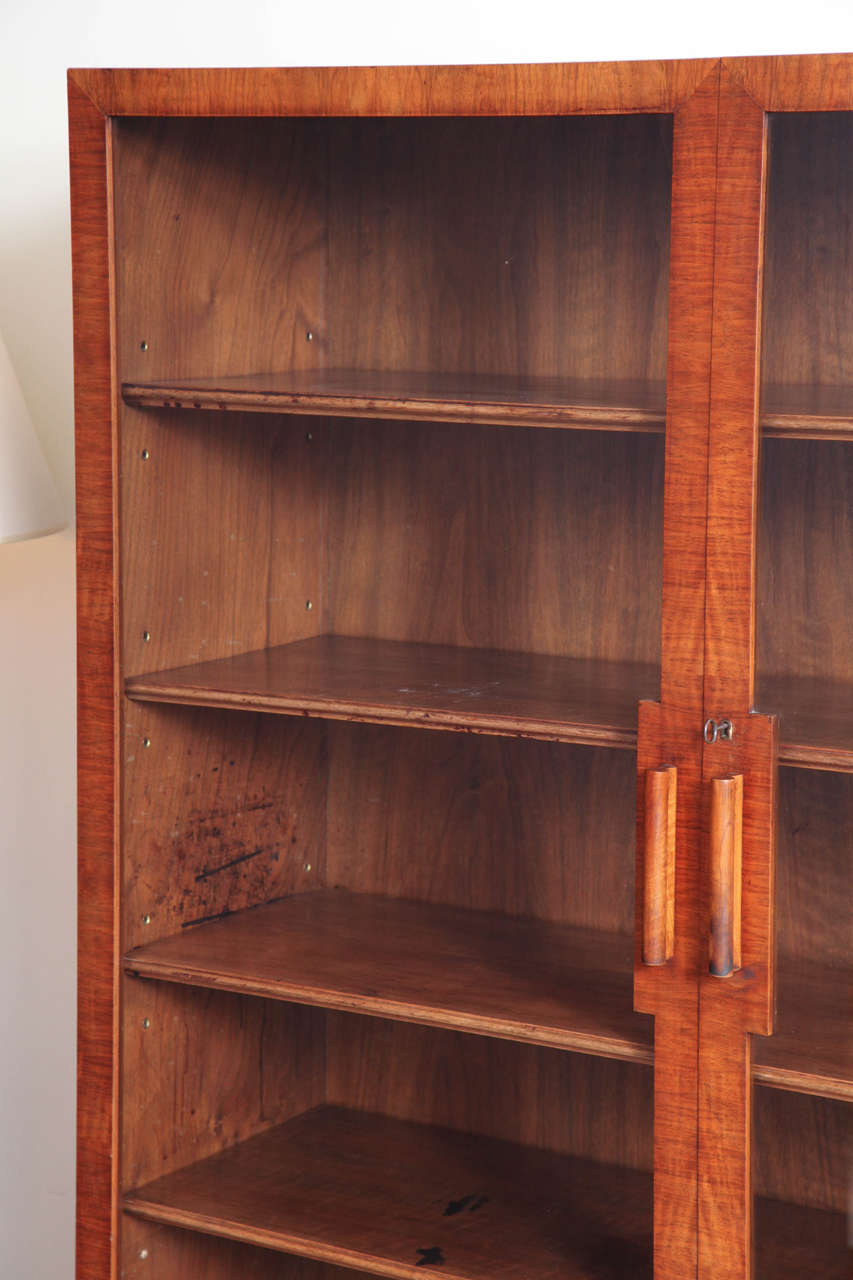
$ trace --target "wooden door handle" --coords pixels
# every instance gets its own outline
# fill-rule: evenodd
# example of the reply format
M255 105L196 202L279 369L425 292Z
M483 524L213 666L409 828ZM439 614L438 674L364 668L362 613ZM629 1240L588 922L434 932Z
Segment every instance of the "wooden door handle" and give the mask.
M709 962L710 974L724 979L741 967L742 835L743 819L743 775L730 775L712 780L711 786L710 839L710 941Z
M675 852L677 769L672 765L665 765L647 770L645 779L644 870L643 961L647 965L662 965L672 958L674 950Z

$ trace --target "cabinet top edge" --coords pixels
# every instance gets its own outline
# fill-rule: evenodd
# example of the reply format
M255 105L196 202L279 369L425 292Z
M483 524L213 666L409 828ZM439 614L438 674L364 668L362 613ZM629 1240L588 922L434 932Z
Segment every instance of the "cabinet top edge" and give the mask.
M275 116L279 115L328 116L515 115L653 113L670 112L692 96L705 80L718 75L720 58L607 62L411 66L243 68L73 68L68 71L69 88L84 93L105 116Z

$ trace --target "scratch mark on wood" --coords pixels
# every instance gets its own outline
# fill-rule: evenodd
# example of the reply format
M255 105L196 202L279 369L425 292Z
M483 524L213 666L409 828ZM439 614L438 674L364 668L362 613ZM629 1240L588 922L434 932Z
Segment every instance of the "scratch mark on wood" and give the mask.
M211 868L205 868L199 873L195 877L196 882L203 881L226 870L259 856L266 851L262 848L258 848L248 853L242 854L217 867ZM277 855L275 851L271 851L270 856L275 859Z

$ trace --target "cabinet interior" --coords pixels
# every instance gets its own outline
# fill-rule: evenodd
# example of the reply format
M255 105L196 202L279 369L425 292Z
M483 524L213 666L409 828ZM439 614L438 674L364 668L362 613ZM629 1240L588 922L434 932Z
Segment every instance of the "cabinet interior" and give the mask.
M120 430L121 673L125 688L121 823L122 864L121 1255L128 1276L156 1248L166 1280L195 1266L215 1278L248 1259L246 1274L336 1278L335 1263L385 1276L440 1264L448 1277L651 1275L652 1019L632 1012L636 699L658 693L672 118L641 115L582 119L122 120L113 127ZM269 1191L296 1170L285 1201L303 1205L297 1222Z

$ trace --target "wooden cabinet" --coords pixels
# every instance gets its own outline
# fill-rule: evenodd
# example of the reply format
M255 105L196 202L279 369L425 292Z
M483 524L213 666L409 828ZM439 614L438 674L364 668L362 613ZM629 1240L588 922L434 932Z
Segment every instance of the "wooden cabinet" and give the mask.
M81 1279L336 1280L347 1272L460 1280L771 1280L848 1274L845 1204L851 1100L851 839L853 835L853 451L853 59L842 57L608 65L301 71L73 71L69 78L74 255L80 584L80 1053L78 1274Z

